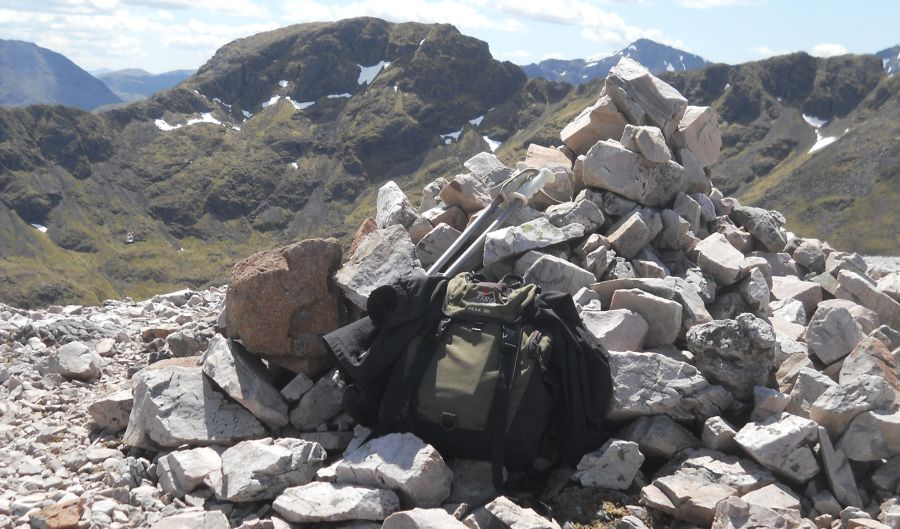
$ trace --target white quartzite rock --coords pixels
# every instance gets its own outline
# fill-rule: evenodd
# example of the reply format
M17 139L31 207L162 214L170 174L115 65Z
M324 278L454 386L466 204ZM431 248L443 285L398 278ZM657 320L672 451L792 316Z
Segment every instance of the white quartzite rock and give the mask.
M860 326L848 311L842 307L823 307L816 310L803 337L805 341L820 360L827 365L837 361L849 354L853 349L864 337Z
M744 259L743 254L732 246L722 234L716 233L706 238L695 247L696 256L696 264L704 271L710 274L719 285L730 285L735 283L741 278Z
M526 283L534 283L546 290L553 290L565 292L574 295L582 288L589 287L597 280L593 274L567 261L551 255L542 255L528 267L523 276Z
M624 147L632 151L641 153L644 157L653 162L663 163L672 159L672 154L666 144L666 140L662 132L658 127L648 126L635 126L630 124L625 126L620 142Z
M340 413L343 391L335 377L335 372L331 372L318 380L301 398L297 406L290 412L289 417L292 426L302 431L312 431L327 420Z
M722 143L716 112L710 107L687 106L683 116L680 121L674 136L674 144L680 147L686 147L693 154L703 167L709 167L717 161Z
M371 440L335 464L333 468L336 482L363 485L386 487L395 490L406 504L417 507L437 507L449 496L451 489L452 473L436 450L412 434L399 434L395 433Z
M677 302L653 295L638 289L615 290L610 303L610 310L623 309L631 310L640 314L649 325L649 331L646 338L646 345L650 347L674 343L681 328L682 318L682 306Z
M610 439L599 449L584 456L578 464L573 479L578 480L582 486L608 488L619 490L625 490L629 488L645 458L639 450L637 443L622 440Z
M819 453L829 486L835 497L844 506L860 506L863 502L856 484L856 479L845 455L840 449L835 450L828 435L827 431L819 426Z
M732 396L720 386L713 386L691 365L654 353L624 352L610 352L610 365L614 383L610 407L607 417L612 420L624 420L649 415L665 414L677 420L704 420L709 417L718 415L732 403ZM666 384L659 384L658 380L667 380Z
M500 496L465 519L464 523L471 529L488 529L496 527L501 527L511 529L560 529L559 525L553 520L549 520L537 514L533 509L520 507L504 496Z
M466 526L443 509L438 508L428 509L415 508L411 510L399 512L393 514L387 517L381 527L383 529L466 529Z
M598 141L608 139L620 139L626 124L625 119L617 109L609 96L602 94L595 104L587 108L561 131L560 136L562 142L578 155L583 155Z
M151 526L151 529L229 529L230 525L227 518L222 512L214 511L206 512L202 511L192 512L181 513L166 517L158 521Z
M337 485L326 482L313 482L306 485L288 488L278 496L272 505L273 509L289 521L298 523L309 522L326 522L352 520L382 520L400 509L399 499L393 491L382 489L374 489L349 485Z
M717 505L711 529L753 529L757 528L778 529L790 529L794 524L789 525L787 520L774 510L767 507L745 501L735 496L724 500Z
M668 139L675 131L684 116L688 101L671 86L657 78L639 63L627 57L622 57L616 66L610 70L606 83L607 91L619 110L627 117L630 123L638 125L654 125L660 128Z
M128 445L148 448L165 447L176 447L184 444L191 445L228 444L250 438L263 437L266 428L245 408L227 399L202 372L200 368L178 367L150 368L139 372L134 378L134 404L123 440Z
M553 225L545 218L539 218L518 226L512 226L493 231L487 235L484 248L484 265L488 266L501 260L522 254L530 250L546 247L584 236L584 227L579 224L572 224L559 228Z
M289 438L267 439L244 441L229 448L222 453L223 490L220 499L239 502L246 501L255 501L274 498L288 487L304 485L313 480L319 468L323 466L327 453L318 443Z
M900 454L900 411L891 412L885 411L866 411L856 416L836 445L845 453L849 459L856 461L873 461L881 459L887 459Z
M560 228L564 228L569 225L574 224L578 224L583 226L584 233L591 233L597 230L604 222L604 216L599 207L594 203L588 200L580 200L575 202L568 202L560 204L556 204L549 207L545 211L551 224Z
M206 351L203 356L203 372L230 396L253 413L257 417L271 428L275 429L288 424L288 404L271 381L269 373L261 360L245 351L239 344L220 335L216 335L212 338Z
M363 238L352 257L335 275L335 282L344 292L348 299L359 307L365 309L369 294L379 286L390 284L407 275L425 273L415 255L415 247L403 226L395 225L382 230L376 230Z
M50 371L61 374L65 379L89 381L100 378L100 357L94 348L90 348L83 343L74 341L60 347L50 355Z
M642 156L627 149L616 141L606 140L596 143L587 153L583 163L582 178L586 186L611 191L647 206L664 206L671 202L678 193L682 191L684 178L684 168L673 161L658 163L650 161Z
M862 375L853 381L828 388L811 404L808 417L826 429L833 439L838 439L844 432L852 420L862 412L879 409L889 409L895 399L894 391L883 378L866 375Z
M781 414L759 423L751 422L742 428L735 437L735 441L760 464L795 483L804 483L813 477L820 471L810 446L817 438L817 425L808 419L788 414Z
M642 316L636 312L625 309L618 310L585 310L581 312L581 318L585 326L609 351L642 351L649 326Z
M209 474L221 472L221 459L217 451L208 447L197 448L172 452L157 460L156 475L158 479L158 483L162 490L177 497L183 497L198 487Z
M411 228L419 216L409 201L405 194L394 181L389 181L379 189L376 204L376 223L379 228L385 228L392 225L399 224L408 229Z
M491 199L483 182L471 175L463 174L465 175L458 175L444 186L440 192L440 198L445 205L450 206L458 206L469 215L478 211L485 207L490 203Z
M113 432L121 431L127 427L129 417L133 404L133 399L131 390L121 390L100 398L95 401L89 406L87 411L96 424L100 427Z
M740 206L734 208L729 216L735 223L744 227L768 252L782 252L787 242L786 238L781 228L784 222L784 218L779 213L759 208Z

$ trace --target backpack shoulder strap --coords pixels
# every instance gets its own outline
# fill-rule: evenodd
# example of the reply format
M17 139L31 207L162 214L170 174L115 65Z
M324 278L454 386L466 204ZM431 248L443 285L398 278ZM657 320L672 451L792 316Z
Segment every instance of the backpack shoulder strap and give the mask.
M507 429L509 402L510 393L515 375L521 343L521 324L510 325L502 324L499 374L494 390L494 396L490 412L492 481L495 489L498 493L502 493L504 488L503 467L505 460L505 450L507 439Z

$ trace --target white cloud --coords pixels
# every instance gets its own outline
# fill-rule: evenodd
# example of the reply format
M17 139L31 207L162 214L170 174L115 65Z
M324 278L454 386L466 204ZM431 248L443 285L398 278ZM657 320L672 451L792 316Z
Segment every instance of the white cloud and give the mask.
M629 24L619 15L600 8L593 3L582 0L568 0L560 2L547 2L543 0L499 0L492 4L494 8L501 12L540 22L577 27L581 27L581 35L586 39L615 47L623 46L643 37L665 42L661 31L654 29L645 29Z
M530 61L534 58L534 54L528 51L521 49L517 49L515 50L495 53L494 56L499 60L507 60L515 63L522 64Z
M749 49L751 51L762 57L769 57L791 53L791 50L781 49L775 49L765 46L757 46Z
M390 0L358 0L345 5L338 5L310 0L285 0L282 4L286 20L292 22L330 21L361 16L371 16L397 22L448 23L463 29L487 29L503 31L524 31L522 23L514 18L505 18L499 19L486 15L480 7L484 2L480 0L411 0L403 3Z
M819 57L830 57L847 54L848 50L843 45L834 43L821 43L815 45L809 52L811 55Z
M684 7L698 9L705 9L719 7L760 4L761 0L679 0L678 4Z
M229 0L225 1L217 0L120 0L125 4L137 7L143 7L155 9L194 10L202 10L213 13L219 13L233 16L257 18L268 18L272 16L267 8L251 0Z

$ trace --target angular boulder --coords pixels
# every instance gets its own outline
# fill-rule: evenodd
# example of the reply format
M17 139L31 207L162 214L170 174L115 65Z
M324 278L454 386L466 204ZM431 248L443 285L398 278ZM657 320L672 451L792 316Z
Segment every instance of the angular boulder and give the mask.
M345 456L329 469L333 471L335 482L340 483L385 487L394 490L400 497L404 505L415 507L438 507L450 495L452 478L452 473L437 450L411 433L394 433L371 440Z
M617 107L628 119L629 123L641 125L653 125L662 129L664 136L668 138L675 132L684 115L688 102L678 91L652 74L639 63L627 57L622 57L610 71L606 81L607 91Z
M646 339L645 345L650 347L669 344L675 341L681 328L682 318L682 306L677 302L647 293L638 289L623 289L614 292L609 306L611 310L622 309L630 310L640 314L650 327Z
M266 438L265 439L244 441L233 446L224 451L221 456L222 488L216 495L222 500L237 502L246 502L273 499L288 487L298 486L307 484L315 478L317 472L324 464L327 455L322 446L317 443L291 438L278 439Z
M395 493L389 490L368 488L349 485L338 485L326 482L313 482L306 485L288 488L281 493L272 504L272 508L288 521L296 523L345 521L350 520L367 520L380 521L400 510L399 499Z
M352 256L336 273L334 278L337 285L351 302L365 310L369 294L379 286L392 284L397 280L410 274L425 274L416 256L415 247L409 235L402 226L396 225L382 230L377 230L365 236ZM337 327L331 327L320 334L327 332Z
M614 439L610 439L596 451L586 454L577 465L573 478L581 483L585 487L596 487L620 490L625 490L629 488L645 458L639 450L637 443Z
M310 239L278 249L255 254L240 261L233 267L226 295L228 337L241 340L244 347L253 352L276 356L290 356L310 374L319 375L331 362L331 358L317 337L340 326L345 318L340 291L334 287L331 277L340 266L342 253L340 243L335 239Z
M288 424L288 405L277 388L273 384L267 368L259 358L250 354L239 344L220 335L216 335L210 341L202 360L204 373L232 398L250 411L270 428L275 429Z
M709 417L720 415L732 403L732 397L723 387L711 385L693 366L656 353L626 352L610 352L610 365L614 383L610 407L607 416L610 420L626 420L643 416L665 414L676 420L704 420ZM666 384L659 384L659 380L665 380Z
M588 331L592 333L609 351L643 351L645 338L649 330L649 326L643 316L636 312L625 309L619 310L585 310L581 312L581 319Z
M694 249L696 255L695 262L703 271L709 273L719 285L730 285L735 283L742 277L744 260L744 255L730 244L723 234L715 233L702 240Z
M50 354L49 367L51 372L57 373L69 380L92 381L101 377L100 362L101 358L94 348L89 347L81 342L74 341L61 346Z
M121 390L99 398L89 405L87 410L89 415L98 427L105 429L111 432L117 432L126 429L133 404L132 390Z
M151 449L162 447L174 448L182 445L203 446L214 444L230 444L243 440L265 436L266 429L247 409L229 399L215 387L199 367L176 367L146 368L134 376L134 404L123 441L127 445Z
M777 344L774 331L769 323L750 314L742 314L735 320L717 320L692 327L686 334L688 348L694 355L694 365L713 383L720 384L733 393L736 398L747 401L752 400L754 386L765 386L774 381Z
M709 167L717 161L722 144L721 132L718 125L718 117L715 111L710 107L689 106L687 106L674 134L673 141L676 146L688 149L703 167Z
M550 255L542 255L529 266L523 275L525 282L537 284L545 290L551 290L564 292L574 295L582 288L589 287L597 280L593 274L563 259Z
M582 168L583 182L586 186L610 191L648 206L667 206L683 188L684 168L672 160L661 163L649 161L642 156L627 149L616 141L605 140L597 143L586 153Z
M818 438L818 426L811 420L785 413L773 416L762 422L750 422L741 429L735 437L735 441L752 457L758 462L773 472L796 484L804 483L819 473L819 467L811 448Z
M570 148L577 155L584 155L596 143L601 140L621 138L626 124L625 118L618 110L610 97L601 91L601 95L595 104L583 110L575 119L564 127L560 133L560 138L563 144Z
M486 267L499 261L526 253L530 250L542 248L584 236L584 227L579 224L570 224L561 228L555 226L547 219L542 217L518 226L511 226L488 233L484 246L483 262Z

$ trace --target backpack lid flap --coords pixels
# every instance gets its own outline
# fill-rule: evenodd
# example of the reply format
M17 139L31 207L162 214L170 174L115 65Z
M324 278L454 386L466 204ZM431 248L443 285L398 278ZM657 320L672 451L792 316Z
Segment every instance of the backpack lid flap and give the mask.
M537 286L532 284L520 286L514 286L505 281L497 282L484 282L476 280L471 273L461 273L449 281L442 311L448 317L507 323L512 323L519 319L524 310L533 304L539 290Z

